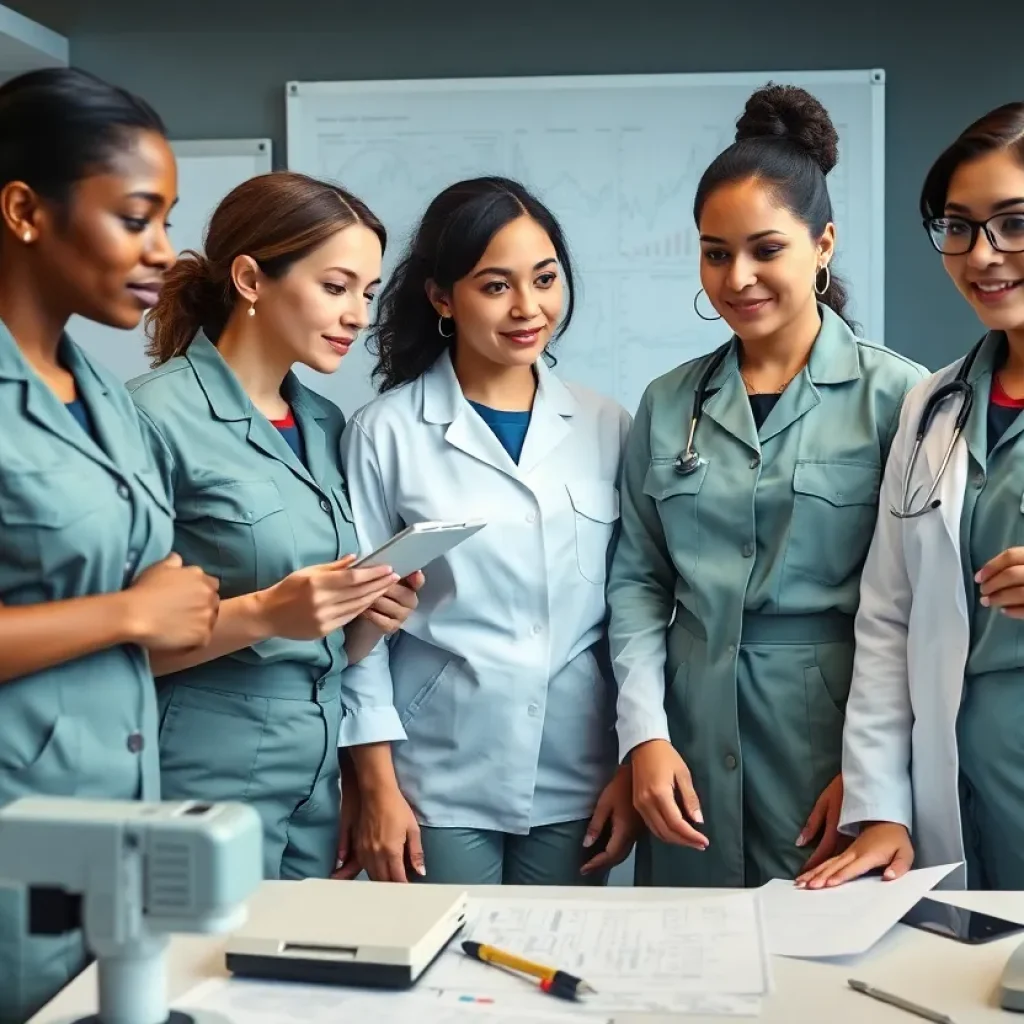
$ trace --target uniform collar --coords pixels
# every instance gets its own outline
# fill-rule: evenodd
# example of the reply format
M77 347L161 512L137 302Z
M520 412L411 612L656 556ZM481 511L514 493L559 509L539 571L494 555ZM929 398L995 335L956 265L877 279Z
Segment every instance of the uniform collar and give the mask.
M1005 363L1008 347L1008 342L1005 333L1001 331L989 331L982 340L976 357L970 369L968 376L968 383L975 384L986 374L993 374Z
M215 416L224 421L251 420L256 410L237 377L205 334L199 333L186 351L185 357L191 366ZM293 372L289 371L282 385L281 393L296 416L306 415L319 420L327 416L327 411L301 383Z
M233 421L250 419L256 410L236 376L204 333L199 333L188 347L185 355L203 391L214 414L219 420Z
M450 353L446 350L422 377L423 397L423 416L426 421L439 424L452 424L468 405L455 372ZM571 417L576 411L577 401L569 389L548 367L542 357L534 365L537 378L537 392L534 404L534 415L540 406L558 416Z
M810 352L806 369L810 380L815 384L829 385L845 383L861 378L861 367L856 335L840 316L829 308L819 303L818 307L821 318L821 327ZM738 338L734 335L730 343L730 350L710 382L708 390L718 390L732 374L738 374Z
M62 334L58 348L59 363L72 373L78 386L94 392L107 393L108 388L106 383L66 334ZM42 383L26 359L10 331L4 323L0 320L0 379L23 381L32 384Z

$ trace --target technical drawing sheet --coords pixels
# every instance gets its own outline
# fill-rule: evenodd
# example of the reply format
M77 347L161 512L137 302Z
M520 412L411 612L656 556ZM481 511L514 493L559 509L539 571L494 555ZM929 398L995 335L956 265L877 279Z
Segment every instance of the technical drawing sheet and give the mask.
M597 989L597 998L585 1002L599 1011L673 1009L681 1013L702 1005L702 1013L756 1013L760 998L771 990L771 973L761 928L757 898L751 893L658 901L630 900L603 901L500 898L471 899L463 935L585 979ZM505 995L522 990L522 980L461 954L456 941L426 974L421 984L432 989Z

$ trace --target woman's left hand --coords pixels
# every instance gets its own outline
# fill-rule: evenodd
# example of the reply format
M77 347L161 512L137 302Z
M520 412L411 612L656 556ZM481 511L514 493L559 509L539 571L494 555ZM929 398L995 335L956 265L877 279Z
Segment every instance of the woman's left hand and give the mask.
M643 821L633 804L632 770L627 762L620 766L616 774L601 794L587 829L583 846L587 848L592 847L609 824L611 829L609 838L604 850L597 854L583 865L580 873L587 875L612 868L626 859L631 851L643 827Z
M1005 550L985 564L975 575L975 581L979 584L980 602L983 606L998 609L1009 618L1024 619L1024 547L1013 547Z
M363 613L363 618L370 622L385 635L390 635L398 631L418 606L418 592L426 581L422 571L416 571L396 584Z
M820 833L821 838L815 851L801 869L804 874L830 858L842 852L851 842L851 838L838 832L838 826L844 794L842 775L838 774L820 795L814 806L808 819L796 841L798 847L806 846Z

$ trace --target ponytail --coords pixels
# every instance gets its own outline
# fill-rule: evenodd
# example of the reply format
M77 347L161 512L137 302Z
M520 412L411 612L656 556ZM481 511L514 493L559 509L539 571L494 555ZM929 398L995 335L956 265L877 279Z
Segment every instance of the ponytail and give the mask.
M149 341L146 350L156 367L185 352L200 330L216 344L240 301L232 280L232 267L237 256L248 255L268 279L280 279L294 265L339 231L353 224L363 224L376 235L384 252L387 237L383 225L362 201L338 185L293 172L277 171L250 178L231 191L215 209L208 226L203 253L186 250L166 276L158 303L145 316Z
M155 368L184 353L201 330L214 342L223 330L233 305L230 279L220 282L215 280L211 263L204 255L192 250L186 250L166 275L158 302L146 315L146 329L149 340L145 350Z

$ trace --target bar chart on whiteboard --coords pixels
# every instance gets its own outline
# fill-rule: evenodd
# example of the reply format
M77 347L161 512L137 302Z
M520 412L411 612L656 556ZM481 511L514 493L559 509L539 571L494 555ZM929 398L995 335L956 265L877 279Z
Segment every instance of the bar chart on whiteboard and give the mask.
M836 268L852 286L854 315L866 336L882 342L883 132L879 71L777 75L691 75L407 82L290 83L287 90L289 168L340 182L368 203L389 229L385 276L400 257L418 220L435 194L458 180L491 173L520 180L550 208L563 226L577 271L577 308L570 328L554 348L559 375L613 397L633 413L649 381L728 340L728 330L719 322L703 322L694 311L700 256L692 206L698 181L710 161L734 139L735 123L749 94L770 78L811 88L830 111L841 138L840 163L829 178L839 241ZM309 381L350 414L372 397L370 354L357 348L336 376Z

